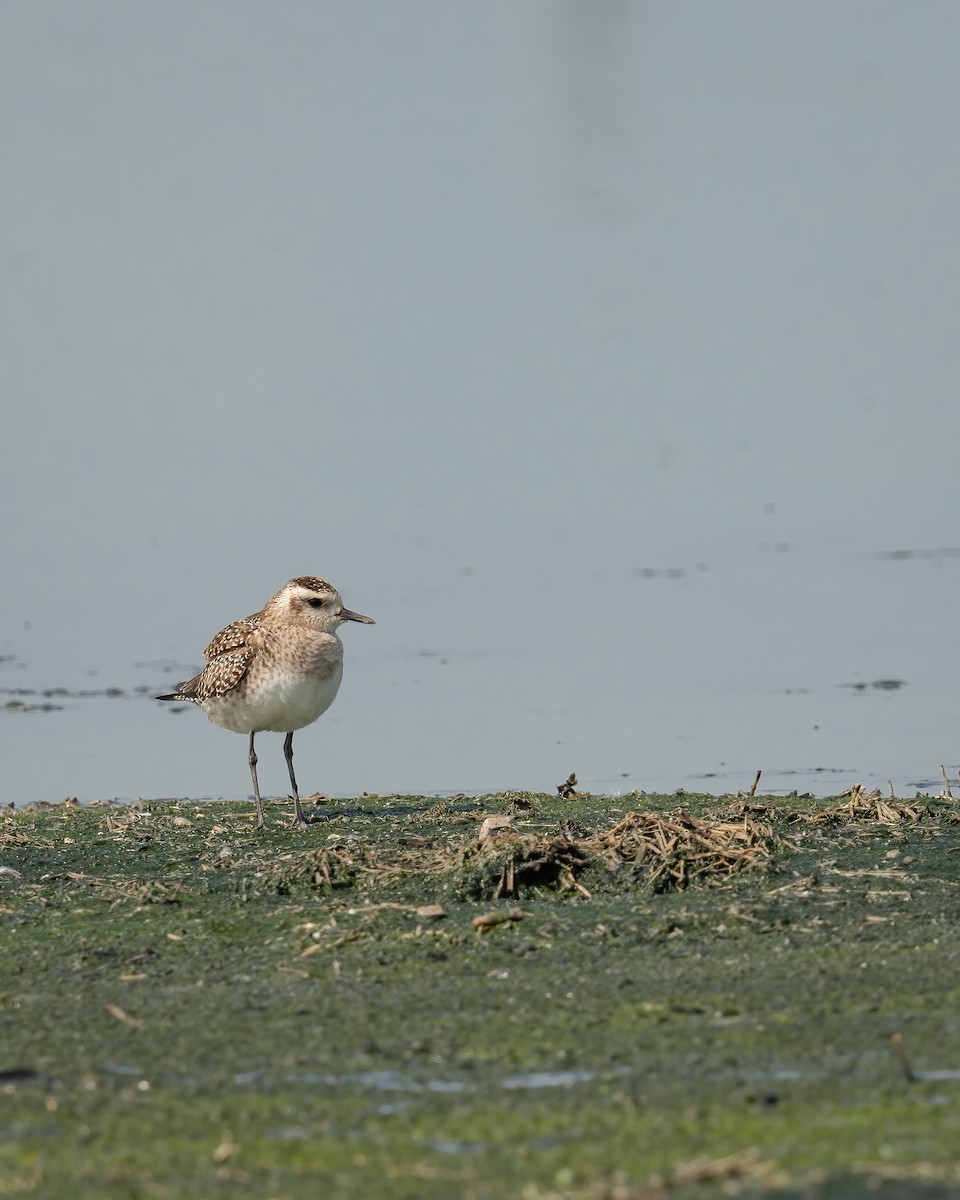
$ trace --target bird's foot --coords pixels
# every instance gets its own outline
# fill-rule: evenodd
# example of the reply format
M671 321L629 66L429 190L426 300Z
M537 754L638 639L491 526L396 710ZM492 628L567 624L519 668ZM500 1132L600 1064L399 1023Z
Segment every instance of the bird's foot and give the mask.
M309 827L310 821L304 814L299 801L297 797L291 795L287 798L294 802L295 810L293 820L294 827L300 829L301 831L305 830Z

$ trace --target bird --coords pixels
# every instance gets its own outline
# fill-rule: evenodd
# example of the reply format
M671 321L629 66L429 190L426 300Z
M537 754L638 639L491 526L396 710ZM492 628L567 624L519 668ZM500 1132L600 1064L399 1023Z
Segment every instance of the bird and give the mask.
M343 645L335 630L345 622L376 624L373 619L347 609L336 587L316 576L302 576L290 580L271 597L258 612L225 626L203 651L207 666L196 676L179 684L174 692L155 697L163 701L188 701L203 710L211 722L230 731L249 734L248 760L254 791L258 831L266 826L256 770L258 759L254 746L255 734L266 731L285 732L284 751L295 806L294 825L301 830L308 827L302 811L293 763L293 733L317 720L331 706L340 686L343 668Z

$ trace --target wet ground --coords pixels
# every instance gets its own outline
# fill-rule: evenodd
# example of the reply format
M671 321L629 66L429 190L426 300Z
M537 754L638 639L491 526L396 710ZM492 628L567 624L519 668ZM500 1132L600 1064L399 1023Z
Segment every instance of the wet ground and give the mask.
M721 1194L951 1196L960 1188L960 1067L958 818L952 798L852 795L831 799L689 796L592 797L511 793L480 798L367 797L315 806L317 820L303 836L287 826L288 805L272 806L268 833L255 835L252 804L37 807L5 815L0 838L0 1176L3 1192L39 1196L316 1196L445 1197L605 1200Z

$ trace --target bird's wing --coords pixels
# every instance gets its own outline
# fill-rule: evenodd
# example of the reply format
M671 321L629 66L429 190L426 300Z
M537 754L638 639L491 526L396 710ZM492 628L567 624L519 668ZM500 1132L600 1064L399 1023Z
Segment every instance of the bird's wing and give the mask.
M226 695L242 681L255 657L255 652L245 653L237 653L223 654L212 660L201 674L181 686L180 691L197 702Z
M225 695L235 688L244 678L252 662L263 646L270 630L260 622L258 614L232 623L218 633L203 652L208 664L202 673L178 686L178 695L197 703Z
M234 621L218 633L204 650L204 656L208 664L226 655L255 655L262 647L270 631L260 621L260 614Z
M163 700L187 700L199 705L208 699L226 695L242 681L251 663L264 644L271 631L259 621L260 613L237 621L219 632L203 652L208 665L200 674L178 685L176 692L156 697Z

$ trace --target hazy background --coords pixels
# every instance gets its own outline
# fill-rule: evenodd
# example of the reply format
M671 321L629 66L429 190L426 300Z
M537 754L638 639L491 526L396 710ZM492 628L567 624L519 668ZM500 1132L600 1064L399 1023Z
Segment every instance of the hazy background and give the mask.
M939 787L939 764L960 762L955 652L960 273L957 3L583 0L186 2L34 0L0 9L0 392L1 704L2 800L249 794L244 740L146 698L196 670L208 638L298 574L323 574L378 625L345 628L346 675L336 707L296 741L301 789L336 793L550 788L573 769L591 790L748 787L760 766L765 789L833 792L856 782ZM260 736L264 794L286 788L279 735Z

